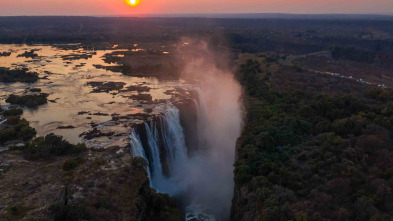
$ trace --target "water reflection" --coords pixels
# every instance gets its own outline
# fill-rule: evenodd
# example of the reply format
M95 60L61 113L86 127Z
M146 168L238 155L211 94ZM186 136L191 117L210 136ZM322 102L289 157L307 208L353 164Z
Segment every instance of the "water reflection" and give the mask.
M164 92L182 84L178 81L160 81L155 78L131 77L102 69L98 69L93 65L108 65L103 60L104 54L122 51L116 47L111 50L86 50L82 48L67 50L48 45L0 45L0 52L11 52L11 56L0 57L0 67L15 68L27 67L30 71L38 72L41 79L37 83L28 84L22 83L0 84L0 105L7 105L4 100L11 94L22 94L28 87L41 88L43 93L49 93L48 104L41 106L34 110L25 108L23 117L30 121L32 126L37 130L38 136L53 133L63 136L73 144L82 141L78 134L91 129L91 123L99 124L111 119L111 114L133 114L143 112L148 104L141 105L140 101L132 99L128 96L139 94L135 91L108 91L108 93L91 93L93 87L87 86L87 82L125 82L124 88L133 85L145 85L150 88L150 92L138 92L144 94L150 94L153 100L170 99L171 96L164 93ZM33 50L37 56L28 58L17 55ZM75 127L70 129L58 129L65 126ZM77 114L82 111L90 114ZM100 116L95 113L105 113Z

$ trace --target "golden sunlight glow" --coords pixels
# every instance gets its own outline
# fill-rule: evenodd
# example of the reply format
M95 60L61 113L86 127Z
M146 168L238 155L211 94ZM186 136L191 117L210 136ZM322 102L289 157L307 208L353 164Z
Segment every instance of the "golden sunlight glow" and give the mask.
M139 4L141 0L124 0L127 4L134 7L138 5L139 5Z

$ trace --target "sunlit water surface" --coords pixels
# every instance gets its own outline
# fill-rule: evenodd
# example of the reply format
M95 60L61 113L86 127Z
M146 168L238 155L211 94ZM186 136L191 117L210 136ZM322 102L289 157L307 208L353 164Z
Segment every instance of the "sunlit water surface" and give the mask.
M111 114L119 114L123 115L143 112L146 105L142 107L139 101L134 100L126 96L139 94L138 92L106 93L91 93L92 88L86 84L89 82L122 82L126 83L125 88L131 85L146 85L152 89L148 93L152 96L153 101L159 99L170 99L169 95L164 94L164 92L176 86L182 85L179 81L160 81L156 78L138 77L130 77L123 74L102 69L98 69L93 65L110 65L102 61L105 54L122 50L101 50L91 51L80 48L76 50L65 50L47 45L0 45L0 52L12 52L11 56L0 57L0 67L15 68L21 68L25 67L32 71L38 72L41 79L36 82L31 84L21 83L14 83L8 84L0 83L0 105L8 105L5 101L10 94L21 94L28 88L41 88L43 93L49 93L48 104L40 106L36 109L24 109L23 117L30 121L32 126L37 130L37 135L40 136L50 133L61 135L66 139L73 143L81 142L80 134L91 129L90 123L97 124L111 119ZM72 60L64 60L62 56L71 54L92 54L92 58ZM18 57L21 54L34 49L38 57L34 58ZM109 114L108 116L90 115L77 115L82 111L93 113L100 113ZM62 126L73 126L73 129L57 129Z

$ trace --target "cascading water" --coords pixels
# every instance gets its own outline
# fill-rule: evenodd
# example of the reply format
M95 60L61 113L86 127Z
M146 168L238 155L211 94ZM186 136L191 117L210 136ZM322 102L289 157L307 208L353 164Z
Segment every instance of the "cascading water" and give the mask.
M182 127L180 123L179 111L173 104L168 104L164 106L157 107L160 111L164 111L163 117L158 115L157 122L151 120L149 124L145 122L143 125L144 129L143 133L145 133L146 139L145 143L141 140L140 135L133 129L130 136L131 152L134 157L143 157L148 163L148 174L151 181L151 186L161 192L173 193L174 187L170 182L171 178L164 175L163 165L165 164L168 169L169 174L173 173L174 169L180 162L184 162L187 156L187 148L185 144L185 140Z
M165 113L163 118L160 118L162 127L161 131L164 144L166 148L167 154L167 160L169 167L169 171L172 172L175 166L178 162L183 162L186 158L187 148L185 143L185 139L182 127L180 121L180 113L178 109L173 105L169 105Z
M190 106L195 105L196 118L191 115L183 126L187 109L180 105L182 112L181 116L178 108L171 104L155 107L164 114L159 116L144 125L131 135L132 154L143 157L149 162L151 186L159 191L178 197L183 202L188 205L186 209L186 220L228 220L234 184L233 177L233 165L235 158L235 149L236 139L240 135L242 124L241 86L235 79L231 72L223 70L216 65L214 58L219 57L210 52L205 42L195 42L194 47L180 51L184 64L183 77L197 83L198 100L191 101ZM189 121L195 121L193 129L190 129ZM187 131L187 137L185 137L184 131Z
M130 137L130 143L132 148L131 149L131 154L135 157L141 157L147 160L146 154L143 148L140 138L138 134L136 134L135 129L132 129L132 131Z
M154 122L150 121L150 126L145 122L144 124L146 132L150 156L148 157L149 161L149 168L152 175L151 178L153 186L153 187L157 188L157 184L163 179L163 173L161 161L160 159L159 142L157 135L157 130L155 126Z
M213 183L215 178L220 177L220 171L216 171L215 164L211 162L215 160L207 156L210 151L202 151L189 157L187 153L187 148L182 126L180 120L180 112L178 108L171 104L157 107L157 110L165 113L148 122L143 123L143 129L139 129L139 133L143 133L144 139L133 129L130 136L131 152L134 156L143 157L148 163L147 173L150 179L151 186L160 192L168 193L174 196L179 195L199 195L194 192L197 186L216 185L209 183L209 178ZM202 150L210 145L204 131L209 125L209 119L205 116L207 113L207 108L205 104L199 105L205 101L203 95L199 89L200 97L199 103L195 101L196 112L200 115L196 123L198 128L198 133L194 135L200 140L198 149ZM211 221L215 220L213 216L206 213L206 209L200 205L205 199L201 193L202 197L186 197L189 204L186 209L187 220L195 220L191 217L198 217L202 220ZM206 200L216 200L213 192L205 191L212 195ZM163 167L167 167L169 174L164 175ZM208 179L199 179L204 176L208 177ZM217 192L218 196L221 193Z
M7 119L3 119L5 120L0 121L0 125L1 125L7 121Z

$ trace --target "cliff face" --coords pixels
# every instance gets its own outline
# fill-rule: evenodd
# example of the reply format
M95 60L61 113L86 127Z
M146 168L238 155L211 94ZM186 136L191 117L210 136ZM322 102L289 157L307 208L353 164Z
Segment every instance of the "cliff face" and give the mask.
M258 202L256 194L249 190L247 186L237 181L237 177L235 175L235 182L234 193L232 201L231 211L230 218L231 221L245 221L262 220L261 212L263 209L261 205ZM236 160L240 160L237 155ZM237 150L239 145L237 144Z
M0 154L1 167L7 166L1 175L0 190L0 219L13 220L133 220L182 220L181 213L174 200L167 195L159 194L149 187L149 182L145 170L146 165L145 161L139 158L132 158L126 149L120 149L115 147L106 150L92 151L80 156L82 163L74 169L67 171L63 170L64 162L76 158L71 156L63 157L58 157L43 161L25 161L19 152L15 151Z
M197 124L198 120L198 104L196 103L196 99L189 98L187 99L183 99L182 102L176 102L175 104L178 109L179 109L180 113L180 121L184 132L186 145L188 149L188 154L192 156L193 152L197 151L199 146L198 133L198 128ZM198 95L194 95L195 98Z
M242 187L238 184L235 184L234 196L233 197L231 211L230 220L233 221L246 221L255 220L258 215L258 211L261 211L258 206L257 201L253 198L252 193L250 193L246 187Z
M184 220L184 215L179 208L175 200L166 194L162 194L158 193L153 189L149 187L149 183L145 183L139 190L136 206L138 212L135 217L135 220L146 221L153 221L157 220L170 221L180 221Z

